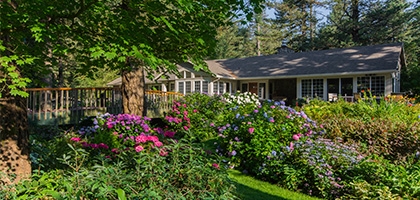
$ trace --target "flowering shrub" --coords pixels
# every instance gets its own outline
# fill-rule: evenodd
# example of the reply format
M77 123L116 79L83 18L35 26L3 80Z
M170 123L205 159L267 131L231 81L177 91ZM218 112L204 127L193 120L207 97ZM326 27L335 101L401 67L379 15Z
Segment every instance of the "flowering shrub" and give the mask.
M175 133L170 131L165 131L161 128L152 129L150 126L150 118L127 114L123 114L113 115L108 113L103 115L100 115L93 119L93 126L83 127L78 130L79 135L69 139L75 143L79 144L83 147L105 155L106 157L110 158L124 152L136 152L138 153L145 150L151 151L157 148L157 152L163 156L167 154L163 145L164 145L161 139L166 138L172 138Z
M354 142L359 143L365 147L365 153L381 155L390 160L403 160L408 155L420 150L420 105L408 106L405 102L383 101L379 103L375 101L360 101L356 103L340 102L336 103L332 103L317 101L311 101L309 105L305 105L304 110L311 118L315 118L319 124L323 124L327 133L324 137L332 139L339 137L345 142Z
M260 102L257 95L253 93L247 92L242 93L238 92L233 95L229 94L225 94L223 97L225 101L229 104L238 106L247 105L249 105L248 104L257 106L260 105Z
M266 162L267 158L272 156L273 151L278 152L283 152L292 153L294 149L294 144L299 141L304 141L310 136L319 132L318 128L314 122L308 118L304 112L299 112L291 108L284 105L284 102L277 102L267 101L256 107L249 113L243 113L250 108L238 109L233 109L227 114L231 120L226 120L225 124L218 127L219 137L217 153L226 155L230 158L229 163L229 167L237 167L253 174L259 174L261 170L260 165Z

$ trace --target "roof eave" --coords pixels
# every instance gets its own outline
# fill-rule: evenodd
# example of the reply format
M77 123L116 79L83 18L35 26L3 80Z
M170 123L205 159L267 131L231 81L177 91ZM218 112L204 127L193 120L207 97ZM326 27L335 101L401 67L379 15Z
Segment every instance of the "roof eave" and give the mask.
M354 72L333 73L317 74L293 75L290 75L274 76L251 77L239 77L234 80L249 80L268 79L272 79L291 78L304 78L317 77L336 76L344 76L357 75L376 74L383 74L396 72L399 70L378 70L374 71Z

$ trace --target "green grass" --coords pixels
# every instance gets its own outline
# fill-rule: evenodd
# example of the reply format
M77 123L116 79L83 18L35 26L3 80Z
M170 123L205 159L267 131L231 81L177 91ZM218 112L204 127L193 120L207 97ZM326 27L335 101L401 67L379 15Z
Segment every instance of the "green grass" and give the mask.
M256 179L246 175L236 170L229 170L229 176L234 182L237 189L238 195L239 193L242 200L318 200L318 198L311 197L300 193L294 192L284 189L272 184L262 181Z

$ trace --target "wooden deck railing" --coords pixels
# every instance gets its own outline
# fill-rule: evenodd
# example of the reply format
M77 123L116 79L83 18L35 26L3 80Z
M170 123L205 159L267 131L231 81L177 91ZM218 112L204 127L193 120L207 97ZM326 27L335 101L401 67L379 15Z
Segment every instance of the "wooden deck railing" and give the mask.
M27 100L28 112L28 118L30 122L34 122L38 124L76 124L85 117L90 116L95 116L99 113L109 113L116 114L122 112L122 98L120 88L115 88L103 87L101 88L29 88L25 90L30 94ZM173 92L149 91L146 94L146 102L147 112L156 117L171 108L173 100L177 99L183 95Z

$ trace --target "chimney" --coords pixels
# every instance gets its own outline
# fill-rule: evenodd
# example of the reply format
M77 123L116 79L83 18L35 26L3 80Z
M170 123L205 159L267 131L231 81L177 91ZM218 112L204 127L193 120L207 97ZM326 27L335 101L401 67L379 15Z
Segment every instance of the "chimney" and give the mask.
M285 40L283 40L281 45L282 46L277 48L277 52L276 54L292 53L296 52L292 49L288 47L287 46L287 41Z

